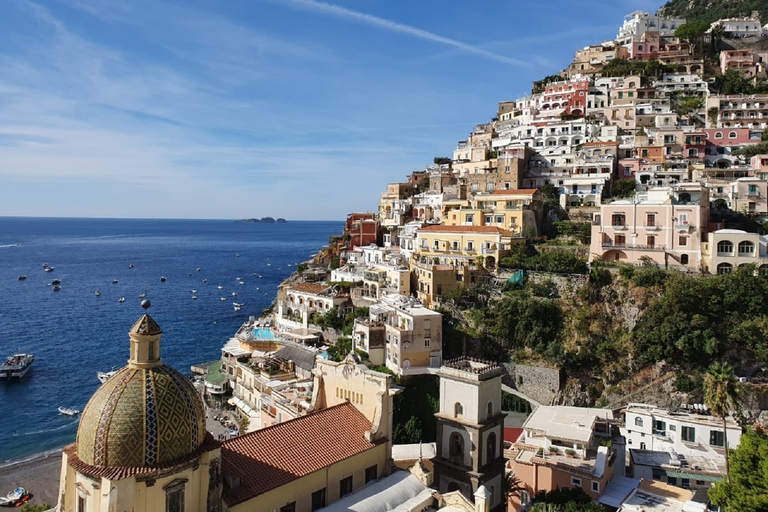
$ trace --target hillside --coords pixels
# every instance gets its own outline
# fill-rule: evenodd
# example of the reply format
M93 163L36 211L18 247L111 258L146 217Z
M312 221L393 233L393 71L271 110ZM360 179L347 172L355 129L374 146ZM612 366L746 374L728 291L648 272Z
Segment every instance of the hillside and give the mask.
M710 23L722 18L739 17L747 17L756 11L763 22L768 21L768 0L670 0L658 10L657 14L673 18L683 18L689 21L705 21Z

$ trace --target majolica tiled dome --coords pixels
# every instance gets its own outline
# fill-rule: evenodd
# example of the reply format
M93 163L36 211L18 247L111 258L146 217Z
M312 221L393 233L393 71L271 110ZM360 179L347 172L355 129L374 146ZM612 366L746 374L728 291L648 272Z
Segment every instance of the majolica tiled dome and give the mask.
M161 363L159 356L160 328L151 317L145 315L131 328L131 358L128 365L120 370L98 389L88 403L82 415L77 435L77 455L80 460L94 466L121 467L150 467L169 462L198 450L205 437L205 409L200 395L186 378L178 371Z

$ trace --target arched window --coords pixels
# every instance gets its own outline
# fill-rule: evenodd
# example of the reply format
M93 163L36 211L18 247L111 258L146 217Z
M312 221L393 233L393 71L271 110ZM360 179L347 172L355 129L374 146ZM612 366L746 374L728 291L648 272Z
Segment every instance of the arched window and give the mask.
M403 369L408 369L410 366L410 361L408 359L404 359L403 362Z
M635 425L636 426L643 427L643 418L638 416L639 417L636 417L634 421Z
M755 245L750 241L743 241L738 243L738 250L739 256L750 256L754 255L755 249Z
M463 407L461 403L457 402L456 401L454 408L454 416L457 417L462 417L463 415Z
M722 263L717 265L717 274L723 275L725 274L729 274L732 272L733 268L732 264L726 263Z
M732 242L727 240L723 240L717 243L717 252L719 256L728 255L733 255L733 251L734 247Z
M715 135L715 139L722 139L723 137L723 136L722 132L716 132Z
M464 450L464 441L462 436L458 432L454 432L450 435L449 444L449 459L458 459L459 462L463 462Z
M496 434L492 432L488 436L486 446L486 465L496 459Z
M493 415L493 405L492 401L489 401L487 405L487 418L491 418Z
M763 264L758 268L758 272L760 276L768 276L768 264Z
M731 131L730 133L729 131L729 137L730 139L734 139L737 138L737 133L735 131Z

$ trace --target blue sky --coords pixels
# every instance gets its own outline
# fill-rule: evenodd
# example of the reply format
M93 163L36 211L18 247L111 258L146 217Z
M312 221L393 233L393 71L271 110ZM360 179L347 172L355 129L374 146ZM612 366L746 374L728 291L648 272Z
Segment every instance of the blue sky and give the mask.
M230 219L269 216L293 219L340 220L352 211L374 211L386 185L430 164L434 156L450 156L458 140L494 116L499 101L516 99L530 91L531 81L559 71L569 64L576 49L615 37L625 15L635 10L655 11L663 1L485 0L339 0L331 3L305 0L1 0L0 13L0 216L138 217Z

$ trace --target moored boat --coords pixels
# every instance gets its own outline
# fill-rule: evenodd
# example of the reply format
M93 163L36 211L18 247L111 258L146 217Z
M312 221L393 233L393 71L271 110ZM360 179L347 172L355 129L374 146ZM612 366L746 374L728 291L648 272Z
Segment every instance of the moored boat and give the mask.
M97 372L97 376L99 380L102 384L104 383L117 372L114 368L111 371L107 372Z
M19 379L23 377L29 370L34 360L34 356L30 354L19 353L7 358L5 362L0 367L0 379L10 379L14 378Z
M96 289L98 290L95 290L95 295L97 296L101 296L102 293L100 289Z
M70 416L75 416L79 415L81 411L80 410L68 407L65 407L61 406L63 407L58 407L58 413Z
M21 275L17 278L20 280L24 280L28 277L25 275Z

